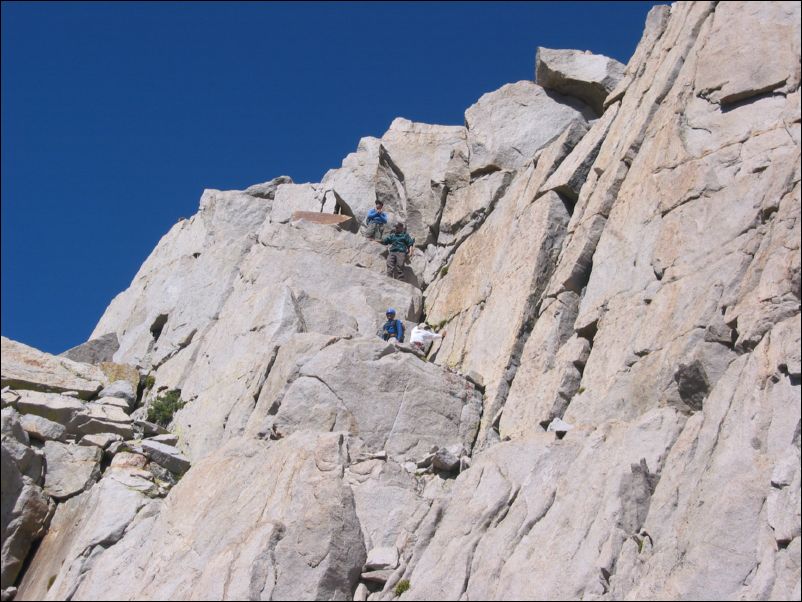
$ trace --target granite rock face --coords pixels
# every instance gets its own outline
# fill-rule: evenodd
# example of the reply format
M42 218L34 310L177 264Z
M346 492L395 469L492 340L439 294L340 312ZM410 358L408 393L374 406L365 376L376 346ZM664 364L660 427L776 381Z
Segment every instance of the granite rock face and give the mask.
M101 319L92 337L114 334L120 343L113 360L131 368L134 400L96 395L117 378L106 373L76 399L61 388L41 388L51 374L13 380L3 395L3 525L28 524L3 560L4 588L19 585L18 599L397 599L463 599L799 599L800 593L800 130L800 12L798 2L694 2L652 8L640 43L625 69L606 57L573 51L538 51L538 82L517 82L485 95L466 111L465 126L435 126L397 118L381 138L367 138L319 183L296 184L284 177L240 191L205 191L198 214L174 226ZM60 495L50 529L32 559L24 559L31 542L43 534L51 503L38 487L54 483L62 470L33 447L17 413L30 425L48 420L64 429L63 441L46 440L45 453L85 450L97 465ZM327 221L362 221L376 199L417 238L404 283L386 278L382 245ZM390 306L410 329L424 319L444 336L425 354L405 343L386 343L376 335ZM155 400L173 390L183 402L160 439L134 440L134 433L157 434L143 419ZM38 500L27 515L17 499ZM291 218L311 211L320 221Z
M327 340L321 337L313 347L299 354L292 353L301 342L288 349L282 348L250 418L251 432L289 434L298 430L343 431L362 439L370 452L385 451L390 458L413 460L425 454L432 446L458 443L470 448L476 435L482 397L468 381L433 364L424 362L412 354L398 352L393 346L378 340ZM283 367L286 362L291 362L291 372ZM367 382L373 382L369 388L363 385Z
M192 599L198 597L224 599L342 599L350 597L366 557L352 495L341 479L346 453L342 434L300 433L271 446L251 439L233 440L192 468L157 511L137 494L125 492L116 515L81 525L81 529L45 540L40 553L43 563L31 567L19 596L57 599L69 595L82 599ZM79 568L88 566L80 551L102 535L110 536L118 541L92 558L91 570L81 576ZM102 512L122 490L111 482L86 501L94 513ZM138 567L119 578L116 567L133 563ZM48 591L45 586L54 567L59 577ZM75 570L57 572L59 560ZM264 470L269 466L284 466L283 470ZM216 478L227 473L228 479Z

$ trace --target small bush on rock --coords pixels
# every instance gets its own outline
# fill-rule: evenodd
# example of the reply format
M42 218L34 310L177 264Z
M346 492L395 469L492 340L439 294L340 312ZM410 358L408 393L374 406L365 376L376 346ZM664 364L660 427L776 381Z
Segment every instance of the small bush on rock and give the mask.
M410 589L410 580L404 579L398 582L396 586L394 591L397 596L399 596L405 592Z
M152 422L164 427L167 427L172 420L175 412L184 407L186 402L180 399L181 390L170 390L157 397L148 409L147 417L148 421Z

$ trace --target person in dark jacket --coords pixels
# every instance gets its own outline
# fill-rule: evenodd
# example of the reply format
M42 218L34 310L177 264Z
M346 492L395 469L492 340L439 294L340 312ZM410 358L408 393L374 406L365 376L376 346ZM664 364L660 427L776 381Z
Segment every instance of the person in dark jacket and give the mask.
M407 258L414 244L414 238L404 231L404 225L401 223L396 223L393 233L382 239L382 244L389 245L389 250L387 258L387 276L401 280L403 273L403 269Z
M367 238L375 240L381 240L383 236L384 228L388 220L387 214L383 212L383 202L378 200L375 202L375 208L369 211L365 221L365 228L363 229L363 233Z
M381 337L386 341L391 341L394 339L400 343L404 343L404 326L401 320L396 319L396 314L394 308L389 308L386 312L386 316L387 320L382 328Z

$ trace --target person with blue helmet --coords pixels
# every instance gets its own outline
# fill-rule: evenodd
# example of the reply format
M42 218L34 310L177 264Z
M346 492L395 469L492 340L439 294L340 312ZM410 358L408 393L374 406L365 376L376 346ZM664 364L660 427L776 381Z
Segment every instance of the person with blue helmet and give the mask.
M392 308L387 308L386 315L387 320L383 326L380 335L385 341L391 341L395 340L400 343L404 343L404 326L401 320L396 319L396 311Z

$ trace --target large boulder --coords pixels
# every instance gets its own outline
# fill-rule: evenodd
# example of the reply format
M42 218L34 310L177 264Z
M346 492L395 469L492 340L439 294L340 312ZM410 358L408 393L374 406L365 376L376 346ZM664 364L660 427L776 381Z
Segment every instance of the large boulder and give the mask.
M144 440L141 445L144 454L153 461L159 464L171 472L179 475L185 473L190 467L189 461L176 448L171 445L157 441L151 440Z
M470 171L472 175L502 169L519 169L533 159L537 151L557 137L573 122L585 123L594 118L593 112L583 101L555 94L530 81L519 81L484 95L465 112L465 121L468 132L468 142L470 149Z
M244 190L244 194L268 200L273 200L278 186L285 184L292 184L293 180L288 176L280 176L269 181L259 184L253 185Z
M92 364L112 361L113 356L119 348L119 341L116 333L111 332L88 341L61 353L60 355L74 361Z
M130 392L125 393L126 398L133 404L136 397L136 393L139 389L141 377L139 368L132 364L122 364L109 361L105 362L101 362L97 365L105 374L110 387L125 387L120 384L114 385L120 381L125 381L130 384L131 389L133 392L133 398L129 397ZM102 397L107 394L102 391L98 395Z
M59 441L65 441L67 438L67 430L63 425L34 414L23 414L20 418L20 423L31 439L42 441L52 440Z
M420 359L413 354L400 352L378 338L332 341L318 338L315 352L308 348L300 353L293 353L291 345L280 350L270 376L262 390L249 424L251 433L277 433L283 436L299 430L343 431L362 439L369 451L385 450L389 456L399 460L416 459L426 454L433 445L459 444L469 448L475 437L481 405L481 396L467 380Z
M58 500L63 500L90 488L100 475L100 461L102 457L102 451L96 446L82 446L51 441L45 441L44 452L47 465L44 487L45 493Z
M99 392L99 397L101 398L105 397L118 398L125 400L131 406L136 400L136 388L129 380L116 380Z
M287 183L278 186L276 190L270 217L271 222L278 223L285 223L290 221L294 212L301 211L322 212L327 199L323 189L317 184L304 183L304 184Z
M80 425L87 420L86 411L87 405L79 399L54 393L46 393L35 391L24 391L19 391L20 397L17 403L17 408L21 413L35 415L64 426L71 433L75 433Z
M87 399L92 397L102 388L106 381L104 373L95 366L78 362L62 357L48 354L2 336L2 375L0 379L1 387L9 386L13 388L49 392L59 392L76 391L83 398Z
M617 85L624 75L625 65L611 58L586 51L554 49L538 47L536 54L536 82L544 88L569 96L580 99L593 108L597 115L601 115L604 109L603 104L606 97Z

